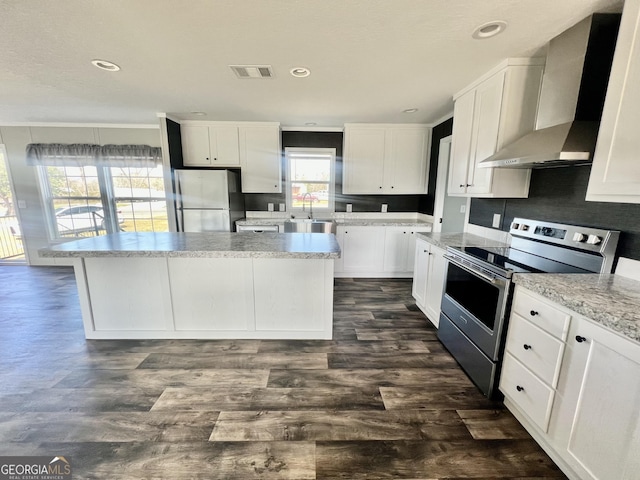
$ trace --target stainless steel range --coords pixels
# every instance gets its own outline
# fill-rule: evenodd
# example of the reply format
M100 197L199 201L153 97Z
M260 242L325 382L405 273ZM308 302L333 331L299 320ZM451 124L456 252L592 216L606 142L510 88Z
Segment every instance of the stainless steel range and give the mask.
M497 383L513 290L512 277L513 273L610 273L620 232L516 218L511 225L510 233L512 237L510 247L474 247L448 248L445 257L448 263L441 309L438 337L481 391L490 398L497 394Z

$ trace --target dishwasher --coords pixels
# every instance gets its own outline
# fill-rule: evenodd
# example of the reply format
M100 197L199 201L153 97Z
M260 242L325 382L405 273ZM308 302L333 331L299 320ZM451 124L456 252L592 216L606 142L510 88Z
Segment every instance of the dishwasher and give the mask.
M279 225L236 225L236 232L251 232L255 233L274 232L279 232Z

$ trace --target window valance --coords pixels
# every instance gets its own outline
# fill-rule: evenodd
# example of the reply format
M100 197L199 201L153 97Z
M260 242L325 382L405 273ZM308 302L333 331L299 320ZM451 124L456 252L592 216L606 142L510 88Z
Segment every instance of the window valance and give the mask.
M29 144L26 148L27 165L42 166L91 166L114 167L142 167L153 168L162 163L161 148L144 145L106 145L82 144Z

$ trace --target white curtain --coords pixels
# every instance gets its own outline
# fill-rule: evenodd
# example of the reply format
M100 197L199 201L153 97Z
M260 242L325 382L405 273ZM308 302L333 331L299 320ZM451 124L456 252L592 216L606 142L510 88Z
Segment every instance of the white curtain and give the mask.
M26 148L27 165L40 166L92 166L115 167L142 167L153 168L162 162L161 148L144 145L106 145L102 146L90 144L29 144Z

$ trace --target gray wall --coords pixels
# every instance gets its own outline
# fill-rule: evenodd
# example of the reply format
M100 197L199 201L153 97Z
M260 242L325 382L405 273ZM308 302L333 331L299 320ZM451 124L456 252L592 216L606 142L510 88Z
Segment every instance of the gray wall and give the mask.
M579 166L533 170L529 198L523 199L471 199L470 223L491 228L493 213L502 214L501 230L508 231L513 217L520 217L544 220L553 222L573 224L619 230L622 232L618 248L617 255L640 261L640 204L627 204L600 202L585 202L585 198L591 166Z

